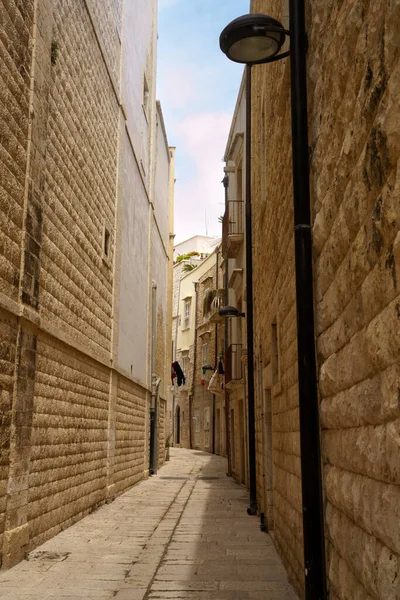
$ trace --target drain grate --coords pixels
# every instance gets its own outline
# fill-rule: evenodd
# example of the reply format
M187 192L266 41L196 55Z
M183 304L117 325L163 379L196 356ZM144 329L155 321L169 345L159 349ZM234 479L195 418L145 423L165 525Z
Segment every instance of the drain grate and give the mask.
M219 480L220 478L221 477L213 476L201 476L197 478L200 480Z
M182 477L176 476L178 477L170 476L161 476L160 479L167 480L189 480L189 478L187 477Z

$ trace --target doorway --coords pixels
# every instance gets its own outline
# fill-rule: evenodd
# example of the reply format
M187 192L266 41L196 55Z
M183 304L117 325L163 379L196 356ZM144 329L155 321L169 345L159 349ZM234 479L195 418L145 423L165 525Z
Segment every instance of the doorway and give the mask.
M180 412L180 406L178 405L176 409L176 418L175 437L175 441L176 445L179 445L180 443L180 429L181 425Z
M220 429L221 425L220 416L220 409L216 409L215 428L215 453L219 455L221 453L220 444Z
M239 400L239 425L240 447L240 483L245 484L246 477L245 466L245 430L244 415L244 411L243 400Z
M271 389L267 388L264 393L264 416L265 424L264 424L266 440L265 448L266 470L265 486L266 490L266 513L268 529L270 532L274 527L274 510L273 487L273 452L272 429L272 418L271 395Z
M210 445L210 407L205 407L204 410L204 447L209 449Z

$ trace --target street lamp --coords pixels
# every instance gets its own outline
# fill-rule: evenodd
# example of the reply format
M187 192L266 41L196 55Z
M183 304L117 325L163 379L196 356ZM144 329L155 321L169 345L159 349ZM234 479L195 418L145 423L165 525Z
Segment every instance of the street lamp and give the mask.
M240 312L236 307L230 306L224 306L220 308L218 312L219 316L224 317L245 317L245 313L244 312Z
M305 28L305 11L304 0L289 0L289 30L285 30L282 24L268 16L260 14L245 15L234 20L221 32L220 47L230 60L246 65L246 270L247 304L248 388L250 495L250 514L256 507L256 483L253 332L252 247L251 202L251 69L253 65L271 62L290 56L291 78L291 112L294 220L296 285L299 407L301 455L305 591L306 600L323 600L327 598L326 579L319 428L319 413L315 353L311 226L309 182L306 65L307 35ZM279 53L287 36L290 36L290 51Z

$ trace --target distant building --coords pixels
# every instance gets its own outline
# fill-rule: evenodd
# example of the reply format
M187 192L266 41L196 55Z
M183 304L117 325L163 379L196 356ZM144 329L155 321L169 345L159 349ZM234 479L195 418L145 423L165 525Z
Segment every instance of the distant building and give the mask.
M245 145L244 141L245 129L245 114L246 106L244 78L240 89L225 153L225 162L226 205L223 220L222 249L224 277L227 289L228 304L235 307L246 314L246 276L245 221ZM238 482L248 485L249 481L248 462L248 428L246 359L247 355L246 318L226 318L225 384L227 392L227 406L229 426L229 471Z
M184 382L179 386L177 377L172 382L169 406L173 444L188 448L196 448L220 454L225 454L225 421L221 397L214 397L208 389L209 382L223 354L224 343L223 335L219 334L215 320L222 321L218 316L218 309L222 301L221 291L217 292L217 271L219 275L219 284L223 285L220 271L221 257L219 246L203 260L196 257L187 261L176 262L174 266L174 306L172 331L173 345L173 362L177 362L185 377ZM192 263L195 268L185 273L185 266Z
M196 235L180 243L175 245L174 250L174 261L180 255L186 254L190 252L197 252L203 259L213 252L222 239L208 236Z

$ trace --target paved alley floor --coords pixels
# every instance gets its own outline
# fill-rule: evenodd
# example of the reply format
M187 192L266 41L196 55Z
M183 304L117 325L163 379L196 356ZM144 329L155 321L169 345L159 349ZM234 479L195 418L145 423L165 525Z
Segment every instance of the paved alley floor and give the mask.
M0 572L0 600L107 600L113 598L117 600L225 600L229 599L296 600L296 596L287 581L286 575L269 536L259 530L259 518L247 516L248 492L226 476L226 461L222 458L195 451L172 449L171 460L154 476L140 483L108 505L104 506L33 551L26 560L10 570Z

